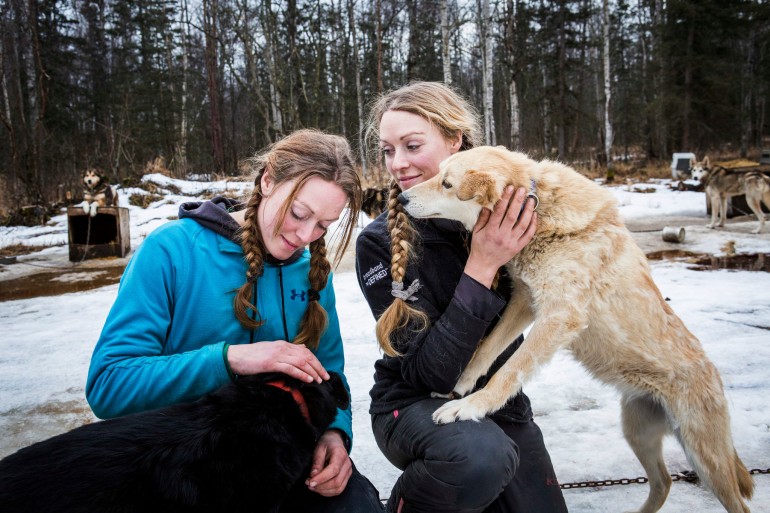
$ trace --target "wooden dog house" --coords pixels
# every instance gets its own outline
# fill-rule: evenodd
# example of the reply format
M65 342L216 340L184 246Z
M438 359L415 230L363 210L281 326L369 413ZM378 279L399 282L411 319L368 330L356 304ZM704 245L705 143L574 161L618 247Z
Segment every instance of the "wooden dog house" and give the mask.
M129 209L122 207L99 207L95 216L90 216L79 206L70 206L67 210L69 241L69 261L78 261L91 258L116 257L124 257L130 252Z

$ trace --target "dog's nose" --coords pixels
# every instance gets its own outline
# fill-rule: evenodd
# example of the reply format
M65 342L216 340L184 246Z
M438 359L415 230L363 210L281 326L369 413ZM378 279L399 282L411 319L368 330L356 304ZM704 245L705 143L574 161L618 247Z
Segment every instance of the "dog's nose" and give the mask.
M402 193L400 194L399 194L397 198L400 203L405 206L409 203L409 199Z

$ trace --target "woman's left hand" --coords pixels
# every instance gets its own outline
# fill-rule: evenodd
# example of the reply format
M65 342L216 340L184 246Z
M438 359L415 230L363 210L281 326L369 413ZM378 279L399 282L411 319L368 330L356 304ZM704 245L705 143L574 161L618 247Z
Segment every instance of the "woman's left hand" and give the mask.
M310 476L305 483L310 490L326 497L336 496L343 492L352 474L352 465L340 433L334 430L329 430L322 435L315 449L313 459Z

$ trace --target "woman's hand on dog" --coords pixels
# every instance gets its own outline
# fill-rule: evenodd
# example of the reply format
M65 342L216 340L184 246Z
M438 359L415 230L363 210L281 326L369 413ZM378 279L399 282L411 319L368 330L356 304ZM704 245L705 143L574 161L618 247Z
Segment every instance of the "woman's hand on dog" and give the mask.
M537 226L537 215L534 211L535 204L534 200L528 200L525 188L520 188L514 192L513 187L509 186L504 189L501 197L492 210L483 209L473 230L470 254L465 267L465 273L490 288L498 269L516 255L533 239Z
M314 453L310 476L305 482L309 489L323 496L328 497L336 496L343 492L352 474L352 464L340 432L329 430L324 433L319 440Z
M328 380L330 376L318 359L307 347L280 340L267 342L259 342L252 344L242 344L229 346L227 353L228 362L233 372L238 375L250 375L271 372L278 372L309 383L315 381L319 383L324 380Z

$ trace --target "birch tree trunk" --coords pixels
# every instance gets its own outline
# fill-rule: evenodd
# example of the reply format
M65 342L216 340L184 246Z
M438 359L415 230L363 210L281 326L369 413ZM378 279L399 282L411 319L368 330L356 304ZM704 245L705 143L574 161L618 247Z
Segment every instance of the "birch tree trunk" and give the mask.
M450 38L451 32L449 24L448 0L441 0L441 22L442 44L442 54L443 80L446 85L451 85L452 81L450 55L449 46L450 48Z
M283 134L284 130L284 126L282 112L281 108L282 98L278 85L280 80L277 72L276 61L277 51L276 44L275 25L273 19L272 6L269 0L263 4L263 29L265 36L264 56L268 72L269 82L269 99L273 130L279 134Z
M608 182L614 180L614 168L611 155L613 142L613 131L611 119L611 71L610 48L610 20L608 0L603 0L603 57L604 79L604 118L605 124L604 149L607 166L607 174L606 178Z
M516 55L517 47L516 43L517 29L517 6L513 0L507 0L506 4L505 27L505 46L507 53L507 62L510 75L509 84L510 145L510 149L517 149L520 144L520 110L517 85L516 81L518 76Z
M176 144L176 157L175 159L178 171L183 173L187 171L188 166L187 161L187 126L188 122L187 115L187 104L189 69L188 45L190 34L190 23L188 5L188 0L182 0L181 4L180 21L182 28L182 42L181 46L182 54L182 75L180 101L179 134L179 139Z
M482 64L483 86L484 120L485 130L485 143L488 145L496 145L495 134L495 128L493 106L493 52L494 46L492 32L490 28L491 20L489 5L489 0L478 0L480 3L479 31L481 43L483 66Z

